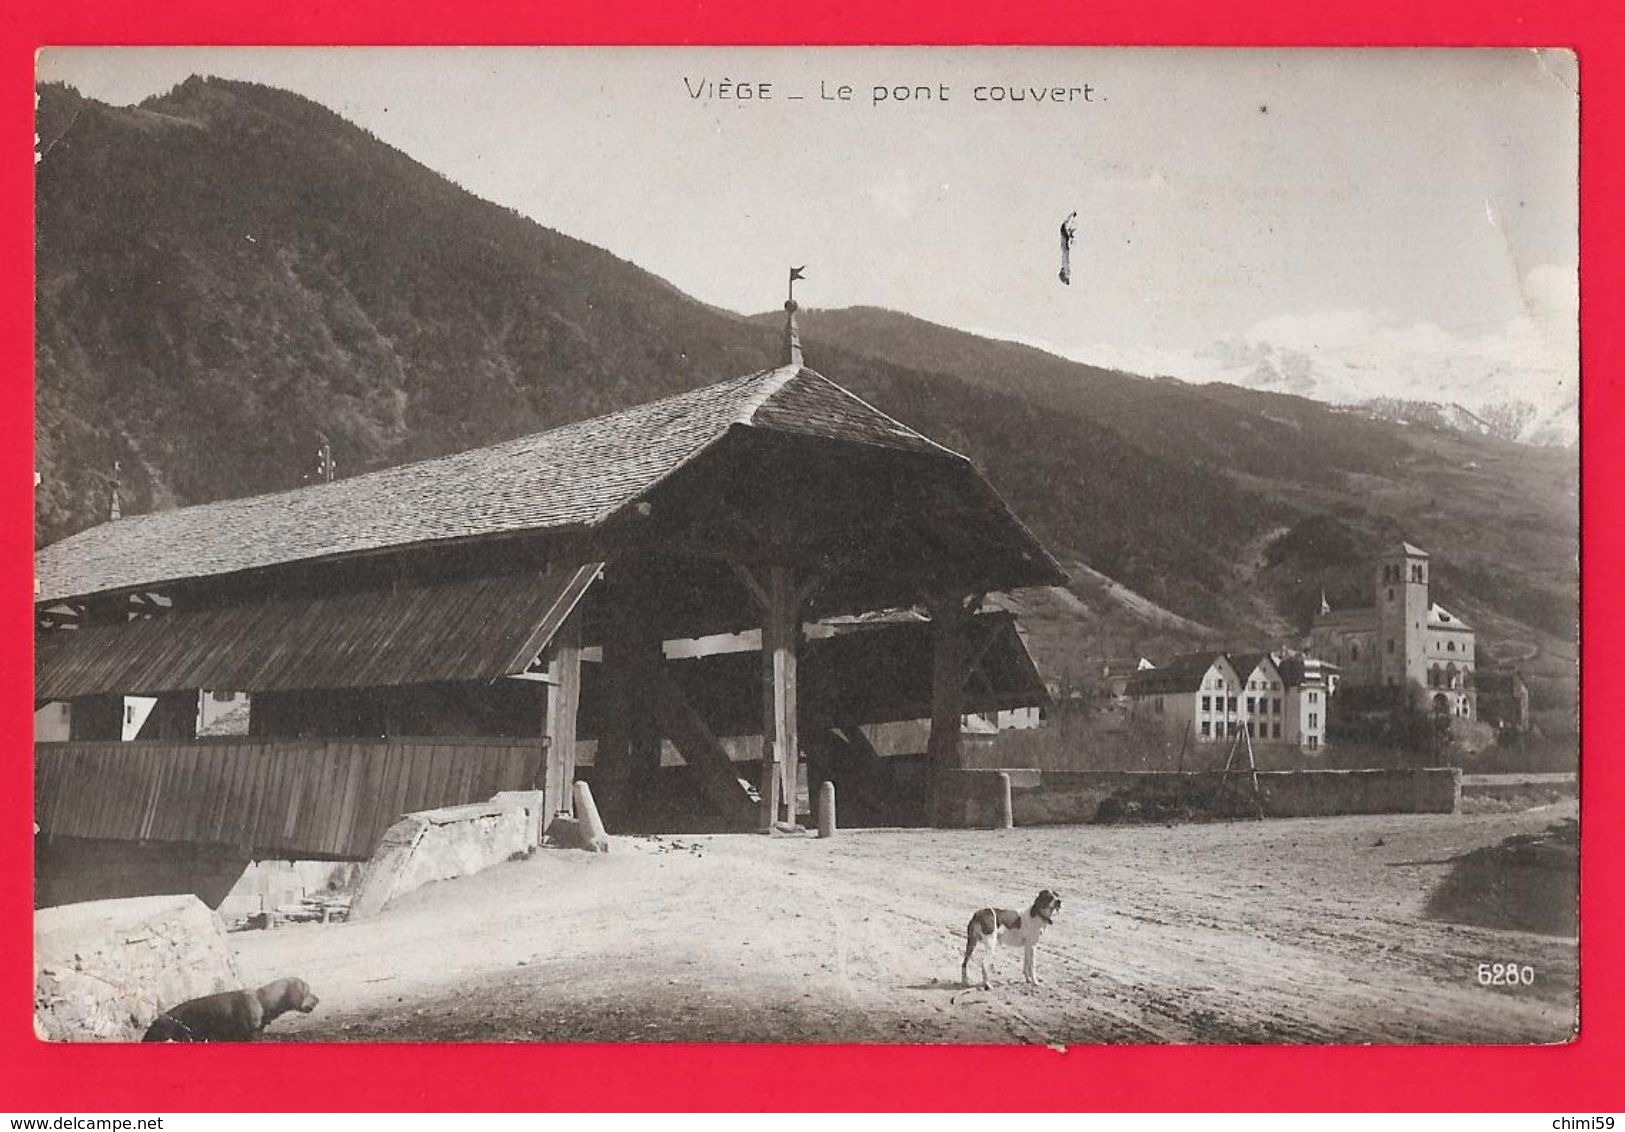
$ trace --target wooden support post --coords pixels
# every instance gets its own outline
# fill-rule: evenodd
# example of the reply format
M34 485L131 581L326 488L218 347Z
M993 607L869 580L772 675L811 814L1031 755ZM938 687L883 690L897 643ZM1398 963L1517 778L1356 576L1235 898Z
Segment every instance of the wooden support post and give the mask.
M935 597L930 604L933 647L932 680L932 715L927 750L931 790L931 825L940 823L939 812L945 800L947 779L961 766L961 724L963 693L968 661L967 631L971 614L967 608L965 596L955 591Z
M759 808L758 827L763 832L771 832L776 820L779 772L778 764L770 757L764 740L764 754L759 792Z
M574 781L576 766L576 739L581 680L581 609L577 607L555 634L548 666L545 778L543 784L545 805L551 814L574 815Z
M1000 771L996 776L998 787L998 811L996 817L996 828L1005 829L1012 829L1014 824L1013 819L1013 798L1011 777L1008 773Z
M609 604L601 664L603 695L602 718L593 771L594 793L600 805L612 814L623 815L629 788L632 697L621 642L623 634L617 623L621 616L618 606L624 595L616 589L605 587Z
M661 736L654 698L654 683L659 677L663 656L660 632L650 613L647 573L635 563L615 563L608 572L605 596L609 604L603 654L605 705L594 775L600 804L622 821L652 786L660 764Z
M635 634L628 644L628 673L631 691L630 777L634 799L647 800L658 790L657 781L661 763L663 732L657 706L657 684L663 672L664 658L662 643L658 631L652 632L647 621L640 618Z
M764 612L762 635L763 691L763 812L769 812L766 799L772 795L772 823L782 805L787 823L796 822L796 794L799 763L797 688L797 648L800 631L799 603L790 568L775 565L768 570L768 584L763 588L769 604ZM776 766L778 790L774 794L772 776Z

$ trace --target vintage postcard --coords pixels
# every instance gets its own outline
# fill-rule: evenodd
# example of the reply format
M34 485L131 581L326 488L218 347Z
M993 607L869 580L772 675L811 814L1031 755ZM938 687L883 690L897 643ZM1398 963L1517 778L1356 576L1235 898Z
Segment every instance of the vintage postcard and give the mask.
M50 1041L1551 1044L1579 1033L1579 602L1578 63L1568 50L861 48L50 48L36 60L35 1028Z

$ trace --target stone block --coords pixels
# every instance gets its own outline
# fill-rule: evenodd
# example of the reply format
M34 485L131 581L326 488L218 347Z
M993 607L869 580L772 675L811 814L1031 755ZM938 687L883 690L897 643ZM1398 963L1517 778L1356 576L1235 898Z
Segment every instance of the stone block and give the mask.
M531 851L535 845L530 839L531 821L528 807L510 800L467 804L406 815L389 828L365 868L349 914L352 920L375 915L400 896L430 883L468 875Z
M547 817L543 790L531 790L529 791L503 791L493 795L492 802L503 804L519 804L525 807L528 815L527 836L531 846L539 845L545 832Z
M193 895L168 895L81 902L35 912L35 1026L41 1039L59 1041L137 1041L159 1011L192 998L241 986L220 918Z

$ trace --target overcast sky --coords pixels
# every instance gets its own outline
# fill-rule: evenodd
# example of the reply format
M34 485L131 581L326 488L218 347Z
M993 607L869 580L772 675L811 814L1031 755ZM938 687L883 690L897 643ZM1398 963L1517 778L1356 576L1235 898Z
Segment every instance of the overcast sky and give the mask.
M878 305L1099 360L1201 378L1203 365L1235 365L1238 345L1262 343L1338 359L1344 379L1367 370L1398 371L1426 397L1431 361L1485 380L1573 387L1576 358L1577 67L1565 52L1036 49L63 49L41 53L40 78L67 81L95 99L130 104L199 72L258 81L306 93L472 191L640 264L703 300L743 312L778 306L787 265L808 264L802 299L809 306ZM977 102L976 87L1078 88L1064 101ZM772 84L772 99L743 103L689 91L721 80ZM1072 286L1058 282L1058 224L1073 209L1079 214ZM932 100L872 102L875 85L931 88ZM853 87L851 102L823 101L821 88Z

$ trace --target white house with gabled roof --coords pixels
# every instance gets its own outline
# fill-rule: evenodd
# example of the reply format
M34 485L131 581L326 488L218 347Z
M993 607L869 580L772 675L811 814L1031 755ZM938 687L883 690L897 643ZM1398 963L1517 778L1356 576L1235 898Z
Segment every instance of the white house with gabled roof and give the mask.
M1288 744L1314 750L1324 746L1329 667L1303 658L1278 659L1270 653L1199 652L1181 655L1163 667L1135 672L1126 690L1131 716L1156 722L1173 735L1186 732L1197 742L1231 741L1244 732L1255 743Z

